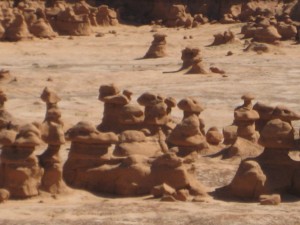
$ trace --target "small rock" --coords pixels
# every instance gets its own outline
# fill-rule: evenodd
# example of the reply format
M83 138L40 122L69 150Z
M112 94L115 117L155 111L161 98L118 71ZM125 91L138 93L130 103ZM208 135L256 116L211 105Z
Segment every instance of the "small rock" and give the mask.
M263 205L279 205L281 202L281 196L278 194L275 194L271 195L260 195L259 200L260 200L260 204Z
M224 74L225 74L225 71L220 69L216 67L210 67L211 72L215 73Z
M10 78L11 76L10 72L11 71L2 69L1 71L0 69L0 80L4 80Z
M7 201L9 199L10 195L9 191L5 189L0 189L0 203Z
M165 195L173 195L171 194L175 193L175 189L171 187L165 183L161 184L163 185L159 185L152 188L151 193L155 198L157 198L161 197Z
M109 33L116 35L118 33L114 30L110 30Z
M97 37L104 37L105 35L106 34L99 32L101 33L98 33L94 36Z
M232 51L228 51L226 55L226 56L230 56L234 54L233 53Z

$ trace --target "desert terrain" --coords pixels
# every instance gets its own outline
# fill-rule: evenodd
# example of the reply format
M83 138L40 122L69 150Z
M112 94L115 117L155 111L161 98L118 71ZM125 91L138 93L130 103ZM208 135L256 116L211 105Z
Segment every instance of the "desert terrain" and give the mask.
M154 27L147 25L138 27L122 25L116 27L94 28L96 32L104 33L104 37L75 37L61 36L51 40L38 39L13 43L0 42L0 55L1 69L9 69L14 78L2 83L1 87L9 97L5 108L21 122L42 121L44 116L44 104L40 99L40 95L45 86L50 87L58 93L62 100L59 104L66 129L80 121L90 121L96 125L101 122L103 104L97 100L99 85L114 83L133 92L133 101L144 92L149 91L173 97L179 100L184 97L193 96L207 107L201 115L207 127L215 126L220 129L233 122L233 109L241 103L241 95L250 91L256 96L256 100L273 105L283 104L300 113L299 99L300 47L292 41L284 41L278 46L274 46L269 53L244 52L244 43L207 47L213 40L213 34L229 29L238 35L242 24L221 25L217 24L212 25L206 24L197 29L171 28L154 28L167 35L167 57L158 59L142 59L152 40ZM299 205L299 199L284 195L282 204L275 206L263 206L258 203L228 202L208 198L207 202L162 202L149 196L129 198L105 195L95 195L82 190L71 190L65 195L52 195L44 193L40 196L25 200L12 200L0 205L0 224L141 224L279 224L300 224ZM239 164L240 160L225 160L200 156L196 163L197 178L212 191L229 183L233 177ZM174 73L162 73L169 71L175 71L181 67L181 50L187 46L195 46L200 48L204 63L207 67L216 66L226 71L226 76L212 73L204 75L187 75L182 72ZM69 143L65 143L61 151L62 158L67 159ZM182 112L178 109L174 109L171 114L180 121ZM228 51L233 51L233 56L226 56ZM294 126L297 130L300 126L295 122ZM296 159L299 153L294 153ZM184 36L191 37L184 40Z

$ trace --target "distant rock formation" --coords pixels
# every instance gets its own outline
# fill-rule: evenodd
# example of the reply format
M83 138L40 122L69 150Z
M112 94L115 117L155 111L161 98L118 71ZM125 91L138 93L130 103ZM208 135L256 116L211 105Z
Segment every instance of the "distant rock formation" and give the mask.
M147 52L143 58L158 58L165 57L166 55L166 39L167 35L158 33L157 33L153 35L154 39L152 42L150 47Z

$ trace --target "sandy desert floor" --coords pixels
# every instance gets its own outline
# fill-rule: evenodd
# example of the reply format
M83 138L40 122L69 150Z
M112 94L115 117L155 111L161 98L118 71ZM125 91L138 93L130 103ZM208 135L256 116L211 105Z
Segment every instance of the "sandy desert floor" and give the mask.
M146 52L152 40L151 26L132 27L124 26L109 28L98 28L98 32L105 33L104 37L75 37L71 40L67 37L59 37L53 40L39 40L14 43L0 43L0 69L9 69L15 78L0 85L8 95L7 110L22 122L42 121L45 111L45 106L39 97L45 86L51 87L61 96L62 100L59 105L67 128L82 120L90 121L97 125L101 121L103 106L97 99L100 84L114 83L125 89L133 91L134 100L145 91L156 92L166 96L172 96L179 100L184 97L191 96L195 97L205 104L206 108L202 115L207 127L216 126L220 129L233 121L233 108L241 103L240 96L247 92L254 93L259 101L274 105L283 104L300 113L300 93L299 89L300 75L300 45L294 45L292 41L283 42L280 47L274 47L273 52L262 54L243 52L244 47L243 43L211 47L207 47L213 40L213 34L230 28L234 33L239 33L241 25L219 25L215 24L189 30L160 28L157 30L168 34L167 43L168 58L139 60ZM24 201L11 201L0 205L0 224L148 224L300 224L300 200L288 196L286 201L277 206L262 206L257 203L247 203L225 202L212 199L204 203L189 202L167 203L152 199L148 196L137 198L118 198L110 196L98 196L82 191L72 190L70 194L63 196L50 196L44 195ZM229 184L240 161L223 161L219 159L199 158L196 165L199 180L211 189ZM201 48L206 67L216 66L226 71L226 78L218 74L198 75L185 75L181 72L177 73L162 73L166 71L175 71L181 67L181 50L187 46L196 46ZM181 111L177 109L171 113L180 120ZM68 143L62 150L62 156L66 159ZM228 51L234 52L233 56L225 56ZM108 32L115 29L116 35ZM193 39L182 39L191 35ZM299 123L293 125L298 129Z

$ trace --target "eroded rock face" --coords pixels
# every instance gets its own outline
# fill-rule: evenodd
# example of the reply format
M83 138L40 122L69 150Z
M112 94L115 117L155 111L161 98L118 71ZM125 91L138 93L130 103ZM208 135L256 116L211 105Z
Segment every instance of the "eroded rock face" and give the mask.
M111 1L100 1L114 8L122 8L121 15L122 18L127 19L133 17L136 21L140 21L143 23L147 23L151 21L163 21L163 24L175 26L181 25L182 26L186 24L190 16L192 21L196 19L196 15L202 14L203 18L209 18L209 20L217 20L223 23L232 23L242 21L250 21L259 16L274 17L282 18L285 14L290 15L293 20L300 20L299 13L299 2L286 0L282 1L277 0L273 1L262 1L264 0L254 1L233 0L225 1L213 1L209 0L187 1L182 0L174 1L168 1L158 0L147 3L135 0Z

